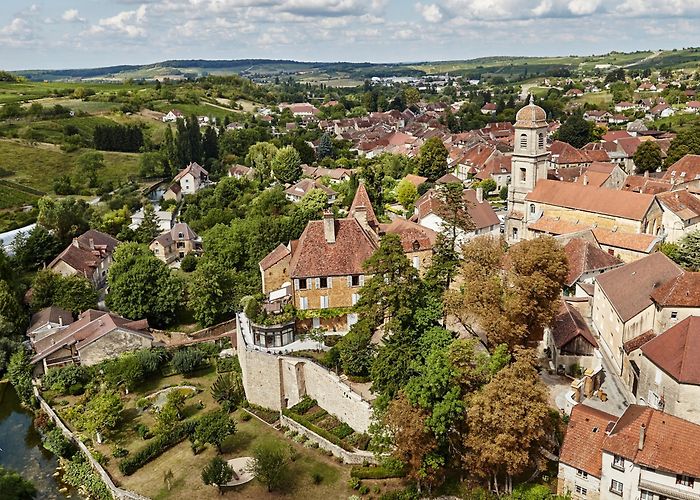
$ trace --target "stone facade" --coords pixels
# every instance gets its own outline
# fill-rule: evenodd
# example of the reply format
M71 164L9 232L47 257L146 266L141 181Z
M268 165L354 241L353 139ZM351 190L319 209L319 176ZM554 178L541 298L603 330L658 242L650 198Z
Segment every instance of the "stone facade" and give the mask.
M262 282L262 290L264 294L268 294L273 291L282 288L283 285L290 282L289 275L289 270L291 259L291 254L289 254L267 269L261 270Z
M153 342L152 338L139 333L122 329L117 329L87 345L79 350L81 364L85 366L90 366L101 362L107 359L112 359L125 352L151 347Z
M353 306L359 300L361 288L367 278L364 274L353 276L333 276L295 279L293 280L295 307L301 310L313 309L346 308Z
M562 495L570 494L572 499L579 500L598 500L600 497L600 478L594 476L564 463L560 463L558 471L557 488L557 494Z

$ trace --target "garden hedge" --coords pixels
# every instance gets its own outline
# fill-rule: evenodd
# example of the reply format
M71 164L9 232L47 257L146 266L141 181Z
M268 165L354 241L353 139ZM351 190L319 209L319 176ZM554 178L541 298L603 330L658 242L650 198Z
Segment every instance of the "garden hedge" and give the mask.
M354 449L346 443L330 432L322 428L315 425L305 418L289 410L283 410L283 414L298 423L322 437L334 444L349 452L354 452Z
M379 466L374 467L354 466L351 470L351 477L359 479L384 479L405 477L404 471L398 471Z
M199 419L192 419L180 423L174 426L169 432L162 434L156 436L143 448L129 456L119 462L119 470L125 475L131 475L147 463L153 460L169 449L176 445L191 435L192 435Z

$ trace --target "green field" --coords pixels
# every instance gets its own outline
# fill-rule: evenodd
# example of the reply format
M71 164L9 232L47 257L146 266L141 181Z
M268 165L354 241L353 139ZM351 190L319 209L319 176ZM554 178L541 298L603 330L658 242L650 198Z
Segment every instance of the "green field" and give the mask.
M225 116L240 112L236 110L228 110L219 108L203 101L199 104L173 104L162 101L153 106L154 110L166 113L173 109L181 111L184 115L188 116L193 114L197 116L207 116L216 118L218 120L223 120Z
M75 89L81 87L93 89L98 97L101 93L110 94L119 91L139 90L144 88L144 86L131 83L104 83L82 82L62 82L58 81L46 82L36 82L27 81L18 83L0 82L0 104L15 102L27 102L33 100L55 97L64 93ZM89 102L97 99L94 95Z
M38 196L26 192L12 187L0 184L0 210L32 204L38 199Z
M70 153L63 152L57 147L45 144L31 145L15 140L0 140L0 167L15 173L6 179L47 192L51 192L54 179L62 175L71 175L77 172L75 163L78 156L88 150L81 150ZM135 153L102 152L105 160L105 168L98 172L98 178L102 181L110 180L118 182L138 173L138 162L139 154Z

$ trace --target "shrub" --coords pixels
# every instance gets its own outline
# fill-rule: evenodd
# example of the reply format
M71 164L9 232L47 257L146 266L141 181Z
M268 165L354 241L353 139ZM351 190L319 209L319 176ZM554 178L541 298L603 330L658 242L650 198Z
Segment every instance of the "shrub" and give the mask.
M197 264L197 259L192 253L188 253L182 260L180 264L180 269L184 272L190 273L196 270Z
M358 490L360 488L361 484L360 480L356 477L352 476L351 477L348 481L348 487L354 490Z
M90 372L88 368L78 365L69 365L64 367L51 369L45 374L42 381L42 385L61 395L71 394L73 395L80 394L83 390L84 384L90 381Z
M234 356L232 357L217 358L216 363L217 372L222 373L234 371L240 373L241 373L241 369L238 357Z
M141 410L143 410L147 408L151 403L149 399L145 398L139 398L136 403L136 407Z
M384 479L404 477L405 474L403 469L398 471L379 466L373 467L356 466L351 469L351 477L354 477L358 479Z
M84 455L81 453L75 455L74 458L65 464L62 480L66 483L76 488L83 488L89 493L90 497L99 500L111 500L112 496L106 485L102 481L97 473L92 469Z
M153 435L149 428L145 425L140 423L136 425L134 429L138 436L145 440L149 439L154 436Z
M43 433L50 429L54 427L53 421L51 421L49 417L45 412L40 410L35 414L33 422L35 429Z
M303 415L307 412L313 407L317 405L317 401L314 399L312 399L308 396L304 396L301 401L300 401L295 405L290 408L290 410L300 415Z
M108 457L98 450L92 449L91 448L91 453L93 457L99 464L104 466L108 464L109 462L109 457Z
M127 449L117 446L113 449L112 454L113 458L121 458L125 457L130 453Z
M120 461L119 466L120 471L125 475L131 475L144 465L156 458L169 449L182 441L193 433L197 423L196 419L178 423L169 431L155 437L143 448L126 458Z
M207 356L204 352L197 348L186 348L177 351L173 356L172 361L172 367L177 373L184 374L190 373L199 369L205 365Z
M253 417L250 414L244 411L240 415L240 420L245 422L250 420Z
M322 483L323 481L323 477L320 473L316 472L315 471L312 475L312 480L315 485L318 485Z
M381 491L381 487L380 489L379 485L374 485L372 488L372 493L375 494L379 494Z
M303 434L299 434L295 436L294 436L293 440L298 443L304 443L308 438Z
M369 493L370 491L370 490L369 486L365 485L361 485L358 491L361 495L365 495Z
M333 434L326 430L315 425L302 416L288 410L283 410L283 414L334 444L350 452L354 451L353 448Z
M66 437L60 429L54 427L54 428L46 432L42 437L42 443L43 447L55 455L62 458L67 458L71 456L75 453L76 449L75 445Z
M352 434L353 434L354 430L346 423L342 423L342 424L332 429L332 433L339 438L342 439Z

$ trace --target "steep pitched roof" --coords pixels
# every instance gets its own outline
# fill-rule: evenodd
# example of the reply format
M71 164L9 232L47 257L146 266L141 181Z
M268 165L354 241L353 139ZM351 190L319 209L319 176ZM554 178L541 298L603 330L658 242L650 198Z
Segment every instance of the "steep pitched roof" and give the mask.
M203 174L208 176L208 171L196 162L192 162L184 168L173 178L173 182L179 181L183 177L190 172L194 177L199 177Z
M74 239L72 243L57 256L47 267L51 269L55 267L61 260L79 273L88 278L92 275L95 269L99 266L100 262L112 254L119 241L108 234L91 229Z
M152 242L157 242L166 247L179 240L185 240L189 241L196 240L200 237L191 229L187 223L177 223L169 230L156 237ZM183 234L183 238L178 237L181 232Z
M700 155L686 155L668 168L663 177L666 180L670 181L672 180L684 182L700 178Z
M690 316L643 345L641 349L645 356L657 366L663 370L680 383L687 384L700 385L700 336L700 317Z
M476 229L481 229L500 224L500 220L491 206L486 200L481 202L477 201L476 191L472 189L465 189L463 192L463 198L467 203L467 211ZM433 213L438 214L443 203L438 196L438 192L435 188L428 191L416 201L416 215L413 217L419 221Z
M636 464L671 473L688 475L692 477L700 477L700 426L650 407L630 405L614 426L602 445L603 450L623 457L632 461ZM640 431L644 426L644 437L642 449L639 449Z
M337 194L334 190L326 186L319 181L307 178L305 178L300 180L295 184L286 189L284 193L294 196L303 197L309 192L314 189L318 189L324 192L328 197L334 196Z
M389 224L380 224L382 234L392 233L393 234L398 234L401 240L402 246L405 252L410 252L426 250L433 248L437 238L437 233L431 229L422 226L414 222L401 218L396 218Z
M682 269L662 253L657 252L638 260L604 273L597 277L597 282L624 323L652 304L651 295L654 290L663 284L683 273Z
M282 244L280 244L259 262L260 270L265 271L291 253L288 247Z
M657 198L662 205L670 210L679 217L682 221L688 221L700 216L700 199L685 190L677 190L658 194Z
M557 348L562 348L578 337L582 337L593 347L597 349L598 345L581 313L564 300L561 300L559 312L555 318L551 329L554 342Z
M614 190L601 187L585 186L573 183L568 183L544 179L538 182L534 190L526 195L526 200L562 207L594 213L599 213L638 221L643 219L655 200L654 196L631 192Z
M560 451L560 462L585 472L600 479L602 466L602 447L606 437L606 429L610 423L616 421L618 417L582 404L579 404L573 407L562 447Z
M36 329L45 325L48 323L59 324L61 323L66 326L73 322L73 317L71 312L55 306L51 306L44 308L32 315L29 328L28 329L28 333L32 332Z
M425 177L413 174L408 174L403 178L405 179L412 183L416 188L429 180Z
M325 236L323 220L315 220L308 223L293 252L290 267L290 274L292 278L299 278L364 274L363 263L373 254L377 247L377 241L366 232L355 218L351 217L344 219L334 219L335 233L335 243L328 243Z
M651 295L652 300L662 307L700 307L700 272L685 272L680 275L666 282L654 290Z
M371 227L375 227L379 224L370 199L365 186L364 183L360 183L356 192L349 211L349 217L354 217L358 207L364 207L366 210L367 220Z
M622 261L616 257L604 251L598 246L581 238L572 238L564 247L564 251L567 257L569 265L569 270L566 285L571 286L579 279L582 274L589 272L611 268L621 265Z

